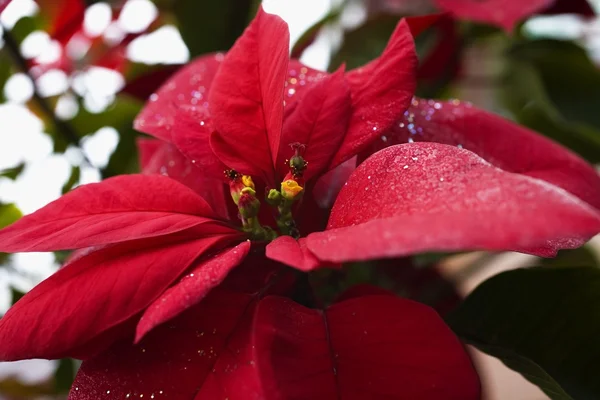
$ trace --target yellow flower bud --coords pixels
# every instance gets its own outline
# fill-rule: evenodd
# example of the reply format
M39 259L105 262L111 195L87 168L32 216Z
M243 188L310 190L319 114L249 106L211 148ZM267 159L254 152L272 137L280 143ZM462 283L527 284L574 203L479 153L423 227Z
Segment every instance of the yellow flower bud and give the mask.
M296 181L292 179L288 179L281 183L281 193L283 197L287 200L293 200L297 198L301 193L303 189Z

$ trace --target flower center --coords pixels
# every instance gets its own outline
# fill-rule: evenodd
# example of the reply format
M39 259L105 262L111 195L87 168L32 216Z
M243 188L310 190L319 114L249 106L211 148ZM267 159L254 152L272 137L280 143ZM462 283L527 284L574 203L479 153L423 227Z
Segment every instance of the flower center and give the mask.
M261 203L257 197L255 184L250 176L241 174L233 170L226 170L225 175L229 180L230 194L238 208L243 230L248 233L252 240L263 241L270 241L281 235L286 235L298 238L300 234L293 216L292 207L303 197L305 184L303 176L308 164L300 154L306 147L299 143L294 143L290 145L296 153L286 162L290 169L281 183L279 190L272 188L266 193L265 202L274 209L277 226L277 230L260 223L259 218Z

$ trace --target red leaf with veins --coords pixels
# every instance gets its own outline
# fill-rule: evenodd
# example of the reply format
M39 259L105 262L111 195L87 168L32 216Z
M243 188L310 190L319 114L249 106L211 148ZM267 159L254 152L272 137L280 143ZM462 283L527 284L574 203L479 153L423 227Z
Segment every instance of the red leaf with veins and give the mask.
M409 140L435 142L464 147L505 171L519 173L543 180L560 187L579 197L600 210L600 177L594 169L577 155L547 138L519 125L494 114L477 108L469 104L456 101L441 101L414 99L407 113L394 125L393 130L385 133L385 140L376 141L370 150L371 153L394 144L405 143Z
M163 141L146 138L138 138L136 142L137 147L138 151L138 158L141 170L143 170L150 167L150 165L153 159L164 147L170 145ZM148 173L159 173L160 171L158 169ZM179 180L177 176L173 179ZM170 146L171 148L174 146Z
M398 25L381 56L368 64L347 73L346 77L351 87L353 112L345 138L331 163L330 169L345 161L361 151L385 131L389 129L396 120L409 106L416 87L415 71L418 63L413 40L408 24L403 19Z
M309 235L307 239L308 248L320 259L337 262L399 256L426 251L485 250L515 250L547 256L555 254L558 249L578 247L600 231L600 213L583 201L563 190L544 181L498 169L471 152L451 146L434 143L414 143L389 147L375 154L358 167L340 193L334 205L326 231Z
M208 108L207 97L214 77L224 56L220 52L199 57L181 69L158 90L155 94L151 95L148 101L134 122L134 128L168 142L172 142L173 126L177 118L179 110L182 106L192 106Z
M203 301L167 323L153 330L137 345L132 345L132 339L122 341L106 352L83 363L69 395L69 400L97 400L109 395L113 398L149 398L195 399L263 399L249 344L253 314L258 300L266 293L286 293L290 287L289 274L278 267L256 258L251 258L228 277L225 282L212 291Z
M223 169L220 174L218 180L206 175L206 169L202 168L203 162L192 163L190 159L185 157L173 144L154 139L138 139L138 147L142 172L146 174L160 174L176 180L192 189L204 199L221 219L229 219L228 215L225 187L223 181Z
M360 400L391 398L411 400L440 399L473 400L480 398L480 384L476 373L461 343L433 310L421 304L387 294L356 297L337 303L323 311L308 309L282 297L268 297L259 303L254 322L252 341L256 362L266 399L296 399L327 400L331 399Z
M327 72L320 71L306 66L296 59L290 59L288 66L288 76L285 84L284 97L285 113L284 120L288 117L290 112L294 109L298 101L303 98L304 94L316 84L324 78L328 76Z
M176 316L198 303L208 294L210 290L219 285L226 277L230 271L244 260L250 249L251 245L250 241L245 241L235 247L224 250L220 253L203 260L178 282L166 291L146 309L137 327L135 341L137 342L152 329Z
M225 245L240 238L236 235L214 234L208 237L194 240L194 231L177 233L168 237L149 239L120 244L97 250L72 262L35 287L13 306L0 321L0 359L8 361L31 358L61 358L75 355L72 351L83 346L104 332L124 322L141 311L153 301L183 273L195 259L217 245ZM79 357L90 356L77 351Z
M203 177L217 180L221 182L225 182L224 171L228 168L215 154L209 145L209 141L212 131L212 123L209 117L207 109L202 107L186 106L181 106L176 115L173 128L176 133L172 136L171 141L181 152L187 156L196 167L200 170Z
M289 236L281 236L268 244L266 248L266 257L298 269L298 270L307 272L323 266L323 263L316 258L307 248L305 238L301 238L296 240Z
M527 1L517 0L434 0L440 8L453 14L462 19L466 19L498 26L502 28L509 33L513 31L515 24L532 15L543 10L551 5L555 0L529 0Z
M262 176L266 183L273 185L274 172L273 168L277 160L283 117L283 98L284 82L288 72L289 53L289 35L287 24L279 17L266 13L260 8L258 14L244 33L228 52L216 76L209 94L209 108L219 139L211 145L219 158L231 167L249 175ZM237 165L231 165L231 160L235 160Z
M124 175L111 178L98 183L81 186L35 212L22 218L15 223L0 231L0 251L6 252L29 251L50 251L80 248L164 235L207 223L211 225L219 224L213 211L207 203L190 189L174 180L156 175Z
M168 79L176 72L182 68L182 65L178 64L172 65L162 65L148 72L136 77L129 81L121 91L122 92L130 95L140 100L144 101L148 99L150 95L154 93Z
M326 170L333 156L339 147L345 136L352 107L349 87L344 77L344 71L343 67L335 73L323 79L306 92L293 111L284 121L279 153L279 159L276 165L282 179L290 169L286 161L294 155L294 149L290 148L290 144L299 143L305 147L300 153L308 165L304 175L305 181Z

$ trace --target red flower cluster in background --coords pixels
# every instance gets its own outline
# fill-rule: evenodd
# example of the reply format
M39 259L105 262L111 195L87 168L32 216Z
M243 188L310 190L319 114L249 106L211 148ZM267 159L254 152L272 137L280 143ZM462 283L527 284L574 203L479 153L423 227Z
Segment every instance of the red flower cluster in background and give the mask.
M327 74L290 59L287 26L280 18L261 11L228 53L203 56L177 72L154 94L136 121L135 128L157 138L140 142L144 174L124 175L80 187L0 232L0 252L82 249L67 265L23 297L0 321L0 360L73 357L85 360L71 391L71 399L130 398L169 398L362 399L479 399L479 380L461 343L432 309L371 286L355 286L326 307L310 291L305 272L336 267L345 262L396 257L428 251L511 250L551 257L559 249L576 248L600 231L600 179L594 169L573 153L525 128L459 101L439 101L414 98L417 62L413 39L436 18L401 20L381 56L361 68Z

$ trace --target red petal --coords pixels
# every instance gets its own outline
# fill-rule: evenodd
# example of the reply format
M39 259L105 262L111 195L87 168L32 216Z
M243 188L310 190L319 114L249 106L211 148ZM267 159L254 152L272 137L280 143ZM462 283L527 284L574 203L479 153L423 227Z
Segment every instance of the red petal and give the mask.
M163 65L144 74L136 77L132 80L129 81L121 91L122 92L144 101L148 99L150 95L159 89L162 84L170 78L178 71L182 68L183 65L175 64L173 65Z
M208 108L207 97L214 76L220 65L223 58L223 54L210 54L198 58L181 69L158 90L149 100L134 122L135 129L154 136L170 143L174 122L176 121L179 110L182 106L194 106Z
M288 67L288 73L284 93L284 99L285 111L284 120L289 116L297 104L298 100L302 99L303 95L329 74L306 66L296 59L290 59Z
M330 208L333 204L339 192L354 170L355 170L357 162L357 157L355 156L334 168L318 179L313 190L315 200L321 208Z
M225 219L229 219L228 206L228 194L225 193L225 187L222 180L224 175L222 169L218 180L206 175L206 169L202 167L206 164L203 162L192 163L190 159L185 157L174 145L159 140L151 139L138 140L138 148L140 152L140 162L143 167L143 172L149 174L160 174L176 180L192 189L204 199L220 218ZM203 161L208 160L204 157ZM211 156L214 158L211 151Z
M153 157L156 155L166 142L161 141L153 139L139 138L137 141L137 145L139 157L140 170L146 169L149 165ZM151 172L155 173L156 171Z
M0 0L0 12L2 12L8 5L12 0Z
M238 158L240 163L244 163L243 168L235 167L244 173L255 173L260 170L267 183L273 184L273 167L277 160L283 117L283 97L284 83L288 72L289 52L289 35L287 24L279 17L266 13L260 8L257 16L227 54L223 63L216 76L209 98L211 115L223 146L212 146L215 152L227 165L230 158Z
M337 262L397 256L426 251L444 251L482 249L491 250L515 250L549 255L558 249L578 247L600 230L600 213L568 192L540 180L499 170L469 151L434 143L414 143L390 147L378 152L358 167L340 193L331 214L327 231L310 235L307 240L308 247L319 259Z
M552 141L534 132L498 116L459 101L441 102L431 100L415 99L407 112L391 132L385 133L385 139L374 143L373 152L393 144L404 143L411 139L415 141L428 141L460 146L472 151L501 169L541 179L568 191L600 209L600 178L595 170L575 154Z
M398 25L388 43L387 47L379 58L360 68L350 71L346 76L351 88L353 112L347 134L341 147L331 163L331 167L338 165L361 151L384 132L389 129L397 119L409 106L416 87L416 78L417 58L411 32L407 23L403 19Z
M263 295L275 289L276 283L282 276L272 274L279 269L263 268L257 265L236 276L239 268L200 303L169 322L151 331L139 344L134 346L131 341L124 341L115 345L111 350L93 359L84 362L73 385L69 400L93 400L105 398L109 395L115 399L137 398L152 399L168 398L175 399L257 399L262 397L254 362L251 358L250 330L256 303Z
M438 6L444 10L452 13L461 19L467 19L498 26L511 33L516 23L550 6L554 0L531 0L527 1L517 0L488 0L484 1L478 0L435 0Z
M225 250L218 254L203 261L171 288L166 291L147 308L137 326L135 342L139 342L149 331L180 314L187 309L199 303L211 290L222 282L231 270L242 262L248 253L251 246L250 241L245 241L235 247Z
M52 251L62 249L72 249L159 236L183 230L193 226L212 222L215 216L209 205L190 189L169 178L153 175L125 175L108 179L102 182L81 186L42 208L0 231L0 251L6 252L29 251Z
M214 179L224 183L224 171L228 168L216 156L210 146L210 135L212 132L212 124L208 115L208 110L201 107L192 107L182 106L177 114L177 118L174 124L174 132L177 132L172 136L172 141L183 154L201 171L203 177Z
M344 77L343 67L335 73L323 79L306 92L292 113L286 117L283 128L279 152L277 167L281 177L285 176L289 170L286 160L290 159L295 153L290 144L299 143L305 146L302 156L308 163L308 167L304 174L306 181L322 172L327 168L344 138L346 132L351 111L350 89Z
M307 249L305 239L303 238L299 239L298 241L289 236L281 236L268 244L266 248L266 257L297 269L303 271L307 272L317 268L323 264Z
M350 299L333 305L325 311L308 309L282 297L268 297L259 303L254 322L253 345L257 368L267 399L303 399L322 400L337 399L355 400L376 399L451 399L472 400L480 398L479 379L461 343L433 310L421 304L390 295L376 295Z
M133 316L145 308L185 271L194 260L213 246L228 240L235 240L235 236L215 235L208 238L167 244L165 238L124 243L95 251L74 261L37 286L14 305L0 321L0 360L11 360L31 358L59 358L71 355L71 350L80 347L100 334ZM185 240L185 234L176 234L168 240Z
M48 30L49 35L55 40L61 43L61 45L65 46L73 36L83 28L84 17L86 5L83 0L65 0L56 2L52 2L55 4L47 4L47 1L41 1L37 0L42 11L46 16L46 5L56 9L54 17Z
M404 18L411 32L412 36L416 38L418 36L426 30L431 27L435 25L440 19L444 18L446 14L442 13L438 14L434 14L419 16L410 17Z

